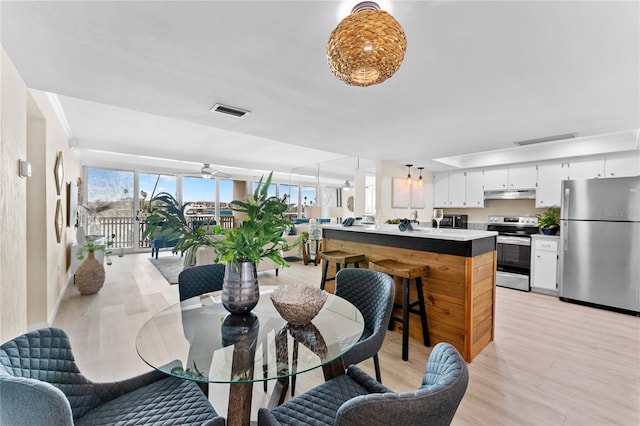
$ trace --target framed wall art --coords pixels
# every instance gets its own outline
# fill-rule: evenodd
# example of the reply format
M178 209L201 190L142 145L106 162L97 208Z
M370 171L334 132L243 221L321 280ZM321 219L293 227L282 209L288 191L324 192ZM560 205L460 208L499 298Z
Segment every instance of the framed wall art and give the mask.
M63 220L62 205L61 201L58 197L57 201L55 215L55 229L57 242L59 243L61 242L62 232L64 224Z
M424 209L426 204L426 196L427 192L426 189L426 185L422 184L423 185L416 183L411 186L411 198L410 209Z
M54 168L54 172L56 185L57 195L61 195L63 181L64 179L64 172L63 161L62 150L57 155Z
M410 188L405 178L392 178L392 208L409 208L410 204Z
M67 227L76 226L77 224L78 198L78 186L72 182L67 183Z

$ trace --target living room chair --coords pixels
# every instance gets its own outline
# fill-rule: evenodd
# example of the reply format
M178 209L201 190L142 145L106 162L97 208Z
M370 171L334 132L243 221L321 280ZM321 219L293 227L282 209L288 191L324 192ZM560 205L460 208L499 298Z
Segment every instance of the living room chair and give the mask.
M205 293L222 290L225 269L225 265L221 264L209 264L194 266L184 269L178 276L178 281L179 297L180 301Z
M226 420L219 416L195 382L167 376L159 372L154 371L122 381L106 383L95 383L86 378L79 370L75 362L67 334L61 329L52 327L40 329L17 337L0 346L0 424L15 426L132 425L165 425L169 424L223 426Z
M343 357L344 365L357 364L369 358L373 358L377 382L382 382L378 354L384 340L393 308L395 289L394 280L387 274L366 269L347 268L339 271L336 276L336 283L335 294L347 300L357 307L363 316L364 322L363 334L357 343ZM291 379L291 395L295 394L295 374Z
M261 408L258 414L258 425L283 425L287 424L306 425L340 425L347 426L365 425L369 426L382 425L450 425L467 388L468 380L468 370L464 360L453 346L447 343L439 343L433 349L428 360L420 388L414 392L393 392L353 365L348 368L347 374L336 377L281 405L272 410Z

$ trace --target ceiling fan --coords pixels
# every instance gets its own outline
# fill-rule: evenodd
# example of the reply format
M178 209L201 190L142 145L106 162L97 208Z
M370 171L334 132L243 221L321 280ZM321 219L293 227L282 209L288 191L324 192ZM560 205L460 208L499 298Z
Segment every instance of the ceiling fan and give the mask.
M204 163L202 169L201 167L200 175L202 178L209 179L215 176L216 177L227 178L231 178L232 176L226 173L221 172L215 169L211 168L209 163Z

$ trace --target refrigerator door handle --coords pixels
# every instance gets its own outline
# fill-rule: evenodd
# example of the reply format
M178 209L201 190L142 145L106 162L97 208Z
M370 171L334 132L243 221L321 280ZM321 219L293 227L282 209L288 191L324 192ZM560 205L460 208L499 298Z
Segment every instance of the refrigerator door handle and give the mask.
M568 212L569 214L570 208L570 189L569 187L565 187L563 196L561 213L563 217L568 219L569 217Z

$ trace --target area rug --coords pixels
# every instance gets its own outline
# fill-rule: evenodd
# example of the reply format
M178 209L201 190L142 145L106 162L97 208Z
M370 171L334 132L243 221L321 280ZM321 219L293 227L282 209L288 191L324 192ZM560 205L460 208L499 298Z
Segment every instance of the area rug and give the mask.
M183 258L179 256L169 256L167 257L159 257L158 259L152 258L154 257L149 258L150 261L170 284L178 284L178 277L179 273L183 270Z

